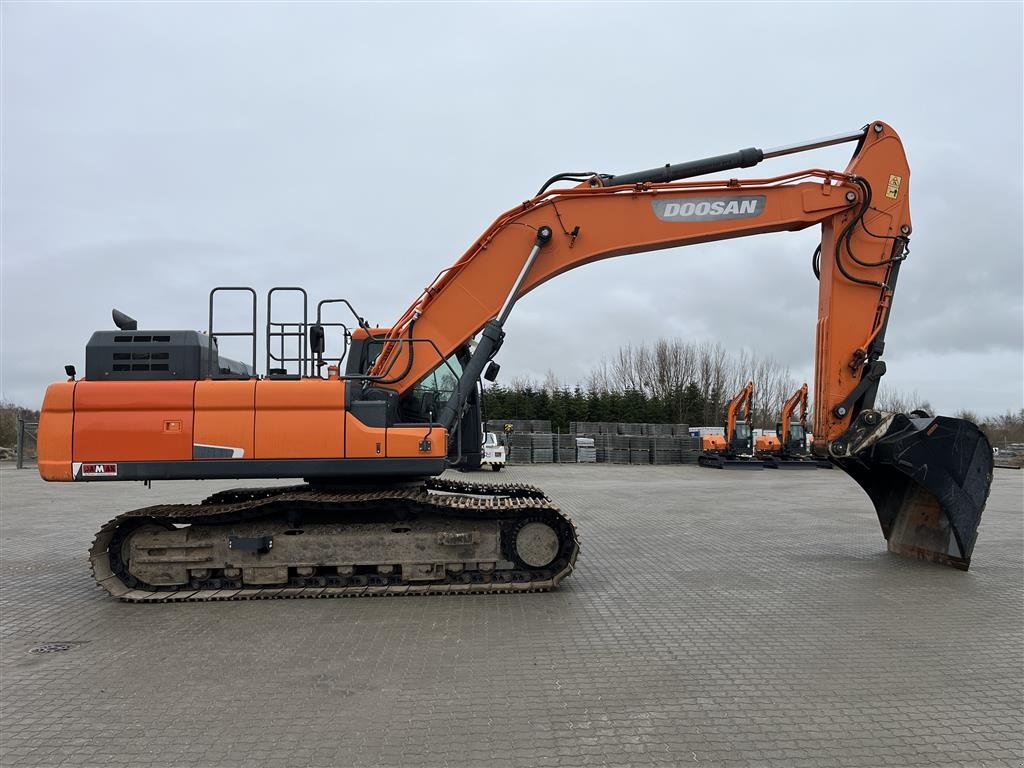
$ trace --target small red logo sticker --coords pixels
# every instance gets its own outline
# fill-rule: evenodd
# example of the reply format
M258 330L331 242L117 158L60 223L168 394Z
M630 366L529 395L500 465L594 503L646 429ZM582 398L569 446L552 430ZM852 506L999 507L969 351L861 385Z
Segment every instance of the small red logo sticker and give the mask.
M82 476L117 476L117 463L88 463L82 465Z

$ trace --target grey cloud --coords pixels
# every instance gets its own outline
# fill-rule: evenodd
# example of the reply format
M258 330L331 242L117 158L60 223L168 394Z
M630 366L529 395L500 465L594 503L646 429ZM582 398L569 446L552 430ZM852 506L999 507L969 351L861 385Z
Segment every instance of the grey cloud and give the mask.
M49 4L3 3L2 389L5 396L32 405L65 362L80 360L90 331L109 325L109 307L120 306L150 325L204 327L207 289L216 284L305 284L315 296L349 296L372 321L387 324L501 212L530 196L545 177L567 168L622 172L753 146L767 147L847 130L880 117L901 131L911 162L915 233L894 306L887 354L891 380L955 409L964 405L985 413L1021 406L1021 185L1022 8L1017 4L992 5L408 4ZM661 334L714 340L771 354L799 371L810 368L817 289L809 268L813 231L726 242L602 262L545 284L516 308L501 356L507 375L554 370L571 382L621 344ZM765 176L808 166L844 168L849 148L835 148L746 171ZM950 360L986 371L990 384L952 368Z

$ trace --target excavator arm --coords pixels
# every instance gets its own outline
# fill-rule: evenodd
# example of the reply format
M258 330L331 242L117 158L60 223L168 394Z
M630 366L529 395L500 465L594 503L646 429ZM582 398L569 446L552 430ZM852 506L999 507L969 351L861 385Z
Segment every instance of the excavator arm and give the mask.
M754 386L753 381L749 381L728 404L726 414L726 445L731 450L737 441L736 428L739 414L742 413L742 421L750 423L753 411L753 398ZM753 448L751 443L743 453L751 453ZM752 441L748 432L747 442Z
M805 382L797 391L784 402L782 409L777 434L784 453L788 451L792 439L791 434L791 425L794 414L799 406L799 425L804 432L806 431L806 421L808 402L808 387Z
M439 413L439 422L450 430L457 422L473 387L502 344L504 324L516 300L561 273L605 258L820 225L822 238L812 260L819 287L815 361L814 450L847 471L871 496L891 550L967 568L991 479L991 453L986 439L975 426L961 420L919 414L884 414L872 409L885 364L882 358L887 324L900 266L907 256L911 224L909 205L910 171L901 140L891 126L879 121L842 136L770 150L755 149L624 175L566 174L553 178L581 181L573 188L543 188L538 195L501 215L451 267L440 273L392 327L370 375L402 395L478 333L478 343L455 392ZM856 142L854 155L844 171L814 169L767 178L685 181L709 173L753 166L764 159L844 142Z

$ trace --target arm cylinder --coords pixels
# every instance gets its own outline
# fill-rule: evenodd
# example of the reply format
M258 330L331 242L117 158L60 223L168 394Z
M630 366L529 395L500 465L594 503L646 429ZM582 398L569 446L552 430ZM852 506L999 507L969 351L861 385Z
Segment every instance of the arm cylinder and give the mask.
M766 159L820 148L848 142L858 141L865 136L865 128L856 131L815 140L764 150L753 148L743 149L733 153L710 157L638 172L629 173L605 178L602 184L609 186L654 182L664 183L703 175L741 168L751 167Z

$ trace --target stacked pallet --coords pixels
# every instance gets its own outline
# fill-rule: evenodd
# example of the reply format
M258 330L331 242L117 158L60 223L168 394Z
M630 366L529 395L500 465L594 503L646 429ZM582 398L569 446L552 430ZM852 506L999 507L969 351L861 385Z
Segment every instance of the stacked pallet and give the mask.
M649 437L651 445L651 463L657 465L677 464L681 463L682 455L681 445L678 439L670 435L666 435Z
M528 464L533 461L532 444L532 436L529 434L520 434L514 433L508 437L508 454L507 459L510 464Z
M560 463L575 463L577 460L576 436L571 434L560 434L556 436L557 452L557 461Z
M630 461L630 437L625 435L606 435L608 463L617 464L628 464Z
M485 431L500 434L504 433L506 425L511 425L513 433L530 433L529 426L530 422L526 420L512 419L492 419L485 422Z
M646 436L631 436L629 439L629 452L630 456L629 463L638 465L651 463L651 438Z
M552 463L554 460L553 440L554 436L549 432L544 433L534 433L529 436L532 441L532 459L533 463Z
M595 463L597 460L597 451L594 438L576 437L575 439L577 455L577 461L580 463Z
M609 422L570 422L569 429L570 433L582 436L592 436L601 434L639 436L644 435L655 436L688 435L689 429L689 424L639 423Z
M678 442L680 449L680 463L685 464L698 464L698 457L702 450L702 441L700 437L691 437L688 435L684 436L672 437Z
M508 462L514 464L543 463L575 463L654 464L658 465L679 464L696 464L701 448L701 440L690 436L688 424L625 423L621 422L571 422L569 434L552 434L550 422L546 420L509 420L491 419L486 424L487 431L499 432L508 448ZM512 424L513 432L509 435L504 433L505 424Z

